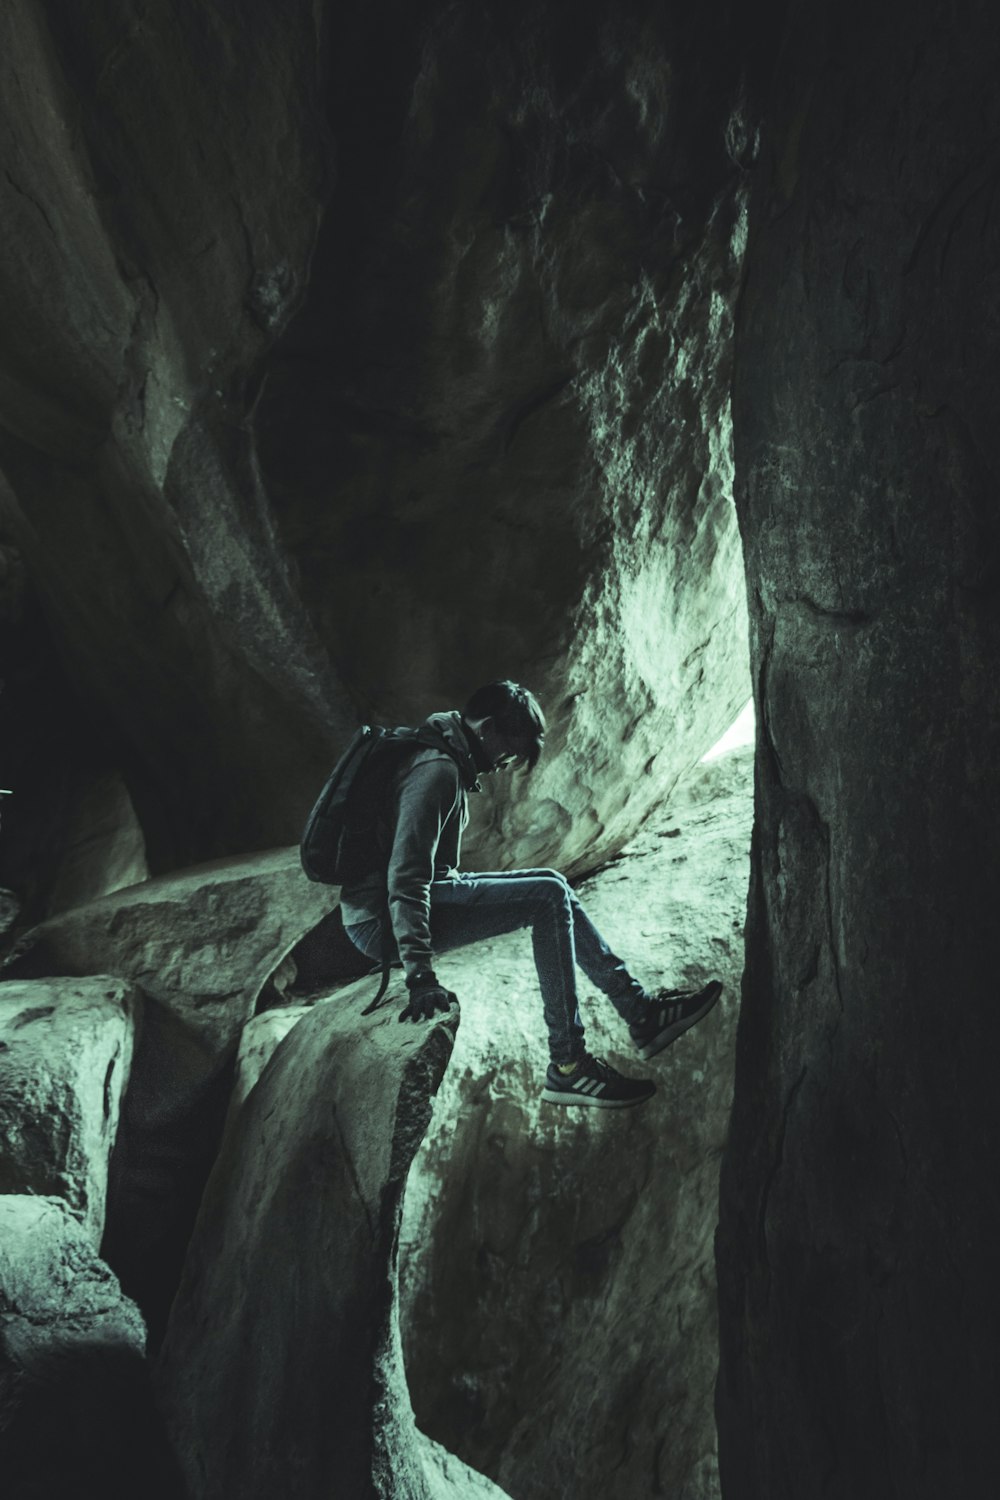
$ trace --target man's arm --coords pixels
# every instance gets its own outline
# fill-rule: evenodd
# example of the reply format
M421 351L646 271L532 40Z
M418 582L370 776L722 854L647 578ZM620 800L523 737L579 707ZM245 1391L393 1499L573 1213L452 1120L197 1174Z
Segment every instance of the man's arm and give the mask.
M429 914L430 902L429 888L434 875L435 858L443 827L450 816L458 814L461 792L458 769L451 757L420 759L404 772L399 791L399 805L388 869L388 904L392 928L407 978L433 969Z

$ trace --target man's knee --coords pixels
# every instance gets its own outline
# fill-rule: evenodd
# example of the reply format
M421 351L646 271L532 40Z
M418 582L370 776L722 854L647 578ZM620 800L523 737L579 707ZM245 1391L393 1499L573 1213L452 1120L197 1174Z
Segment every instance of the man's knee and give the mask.
M572 894L571 890L564 876L557 871L550 869L544 869L537 872L536 882L543 898L555 904L564 905Z

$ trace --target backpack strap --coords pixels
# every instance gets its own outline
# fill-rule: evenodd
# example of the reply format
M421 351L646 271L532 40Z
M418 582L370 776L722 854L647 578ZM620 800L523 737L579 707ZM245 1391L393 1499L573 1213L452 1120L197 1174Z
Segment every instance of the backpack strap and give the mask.
M392 965L391 950L391 945L387 940L387 935L391 933L391 927L388 900L387 898L380 916L380 930L383 947L383 956L380 986L373 1000L360 1012L365 1017L380 1008L388 987L390 973Z
M381 979L379 988L373 1000L361 1011L362 1017L371 1014L381 1007L385 993L388 987L391 968L391 959L387 953L383 960Z

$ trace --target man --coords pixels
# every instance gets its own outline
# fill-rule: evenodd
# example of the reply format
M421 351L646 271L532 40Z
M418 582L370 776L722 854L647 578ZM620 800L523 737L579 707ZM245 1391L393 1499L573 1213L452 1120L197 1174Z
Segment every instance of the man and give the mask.
M564 877L550 869L462 874L458 869L462 833L468 821L468 792L479 790L479 777L519 764L532 771L542 752L546 720L531 692L510 681L498 681L477 690L461 712L432 714L424 725L440 742L419 750L402 764L391 781L383 835L388 856L388 900L384 880L377 872L340 893L345 930L357 948L368 957L381 961L384 943L393 939L404 969L410 1000L399 1019L417 1021L447 1009L456 997L441 985L435 973L435 954L525 927L530 928L551 1058L541 1096L553 1104L618 1107L641 1103L656 1091L652 1080L627 1078L587 1051L577 1004L576 966L608 997L627 1025L640 1058L650 1059L711 1010L722 989L716 980L694 994L668 989L649 996L603 940ZM384 931L386 909L392 932Z

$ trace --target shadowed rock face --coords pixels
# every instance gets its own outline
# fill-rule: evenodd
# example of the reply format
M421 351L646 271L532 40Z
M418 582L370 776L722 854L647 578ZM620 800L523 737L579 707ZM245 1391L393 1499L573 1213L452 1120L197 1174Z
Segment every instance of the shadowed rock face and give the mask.
M111 730L154 869L292 840L332 754L360 715L398 721L459 702L477 682L506 673L532 684L551 713L553 753L524 801L482 804L471 858L583 868L612 853L730 719L745 695L743 590L731 503L728 405L730 321L743 244L739 124L731 124L740 39L727 9L593 3L550 12L520 4L355 6L116 3L98 13L27 0L0 20L9 149L0 194L7 234L0 250L0 306L6 333L0 369L0 537L25 559L70 679Z
M393 1010L359 1024L357 1006L327 1003L298 1022L233 1120L206 1194L158 1369L157 1385L171 1440L192 1499L219 1495L311 1497L327 1494L368 1500L439 1500L467 1495L499 1500L502 1492L422 1436L413 1424L399 1344L395 1291L396 1244L402 1189L453 1044L456 1017L419 1030L398 1028Z
M177 1500L179 1493L151 1408L144 1357L145 1331L138 1310L121 1292L115 1277L95 1255L89 1235L63 1201L54 1197L2 1193L0 1199L0 1447L6 1496L21 1500L76 1493L100 1493L117 1500L144 1494L155 1500Z
M759 743L747 969L738 1042L736 1100L723 1180L719 1257L722 1366L717 1402L726 1500L876 1500L995 1493L998 1481L995 1430L998 1007L994 943L1000 888L998 861L1000 682L997 348L999 322L995 11L969 6L960 25L936 7L823 7L797 7L810 29L792 28L778 69L754 200L735 389L737 500L747 553Z

